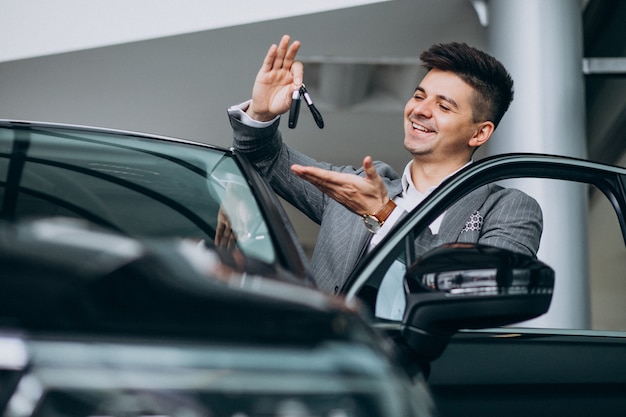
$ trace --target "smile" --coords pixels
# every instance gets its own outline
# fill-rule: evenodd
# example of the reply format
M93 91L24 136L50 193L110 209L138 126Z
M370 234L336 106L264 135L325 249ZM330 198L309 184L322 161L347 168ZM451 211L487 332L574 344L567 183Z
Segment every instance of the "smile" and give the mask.
M428 129L425 127L421 125L414 123L412 123L412 125L413 129L426 133L431 133L435 131Z

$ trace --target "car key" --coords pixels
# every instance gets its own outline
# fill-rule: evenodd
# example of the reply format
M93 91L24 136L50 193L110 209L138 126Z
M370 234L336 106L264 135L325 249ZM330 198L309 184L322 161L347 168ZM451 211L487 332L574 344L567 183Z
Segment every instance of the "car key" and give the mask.
M301 89L296 89L292 94L292 99L289 116L289 120L288 124L289 128L293 129L296 127L299 115L301 99Z
M306 102L309 108L318 127L321 129L324 127L324 122L321 114L314 104L304 84L301 85L300 91L302 96L304 96Z

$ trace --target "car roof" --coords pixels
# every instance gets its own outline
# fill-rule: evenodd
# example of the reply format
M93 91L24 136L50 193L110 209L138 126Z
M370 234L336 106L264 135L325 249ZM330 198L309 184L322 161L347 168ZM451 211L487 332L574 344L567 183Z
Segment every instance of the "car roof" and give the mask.
M82 131L87 132L107 134L122 136L135 136L153 139L200 146L210 148L221 151L228 152L227 148L211 144L168 136L150 133L122 129L76 124L57 123L51 122L11 119L0 119L0 127L12 128L53 129L72 130L78 132Z

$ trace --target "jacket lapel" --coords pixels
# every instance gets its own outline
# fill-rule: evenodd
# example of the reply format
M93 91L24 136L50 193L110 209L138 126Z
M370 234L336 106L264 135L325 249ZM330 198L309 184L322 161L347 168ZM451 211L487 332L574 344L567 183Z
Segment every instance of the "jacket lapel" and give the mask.
M486 200L490 194L490 190L488 185L479 188L464 197L447 210L444 216L439 232L440 241L445 242L453 242L457 241L460 234L464 228L468 220L473 213L483 206Z

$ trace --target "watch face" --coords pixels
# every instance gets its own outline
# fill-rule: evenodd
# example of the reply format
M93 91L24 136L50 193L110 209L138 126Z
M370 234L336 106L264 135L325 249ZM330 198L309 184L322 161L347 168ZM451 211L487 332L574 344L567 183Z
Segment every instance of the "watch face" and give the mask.
M379 230L381 226L379 220L375 217L371 215L368 215L363 217L363 222L364 220L365 225L370 232L375 233Z

